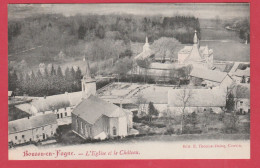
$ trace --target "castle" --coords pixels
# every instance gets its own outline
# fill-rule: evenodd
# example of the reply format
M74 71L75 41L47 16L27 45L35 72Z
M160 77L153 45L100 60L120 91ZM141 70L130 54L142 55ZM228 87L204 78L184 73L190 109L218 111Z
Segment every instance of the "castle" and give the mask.
M199 40L197 36L197 32L195 29L195 32L193 40L193 46L186 46L178 52L178 64L182 65L186 65L191 64L196 67L196 66L201 67L205 67L209 69L212 69L213 67L213 50L208 48L208 46L200 46L200 44Z

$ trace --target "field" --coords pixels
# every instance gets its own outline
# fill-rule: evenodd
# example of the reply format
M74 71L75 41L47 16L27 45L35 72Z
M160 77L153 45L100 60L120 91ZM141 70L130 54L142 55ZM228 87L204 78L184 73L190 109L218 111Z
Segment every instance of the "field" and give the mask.
M213 49L214 55L214 60L233 61L246 62L250 61L250 44L245 44L245 41L241 40L238 36L237 32L231 31L226 30L223 26L224 25L218 26L217 26L215 22L207 20L200 20L201 27L201 37L200 44L203 45L208 45L209 48Z

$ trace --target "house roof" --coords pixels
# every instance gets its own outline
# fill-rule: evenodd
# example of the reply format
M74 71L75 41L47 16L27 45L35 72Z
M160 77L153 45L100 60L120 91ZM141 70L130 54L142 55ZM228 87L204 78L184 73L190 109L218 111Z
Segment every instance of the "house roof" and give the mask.
M23 103L23 104L16 105L15 107L21 110L30 114L31 114L30 107L31 109L31 104L27 103Z
M82 98L82 92L71 92L73 93L68 93L56 95L44 97L40 98L36 100L33 100L31 104L35 107L38 111L39 112L49 111L53 109L58 109L67 107L74 106L81 102Z
M248 77L250 76L250 69L248 68L244 70L237 69L234 73L233 75L241 77L243 76Z
M103 115L109 117L118 117L125 116L126 114L123 109L113 104L103 100L95 96L91 95L89 98L85 99L74 109L72 113L78 116L89 123L89 124L93 124Z
M28 119L29 118L24 118L8 122L8 130L9 134L16 133L16 132L20 132L28 130L35 128L40 127L47 125L56 124L57 122L56 115L52 113L47 114L34 116L33 116Z
M190 97L187 104L187 107L221 107L225 106L226 102L226 95L224 90L215 88L216 89L175 89L169 90L168 95L168 105L174 107L183 107L183 102L180 97L182 97L184 94L186 98L187 98L190 92Z
M202 68L194 67L190 74L190 76L199 78L212 81L216 82L221 83L227 75L227 73L225 72L223 72L215 70L211 70L206 68Z

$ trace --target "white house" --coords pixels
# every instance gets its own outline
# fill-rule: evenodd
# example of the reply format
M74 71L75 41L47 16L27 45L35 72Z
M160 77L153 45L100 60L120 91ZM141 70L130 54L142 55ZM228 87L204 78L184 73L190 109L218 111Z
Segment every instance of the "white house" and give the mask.
M237 83L250 83L250 68L248 68L244 70L237 69L233 74L232 77L236 82Z
M216 88L212 89L175 89L169 90L168 95L168 107L170 112L174 114L181 114L183 109L184 109L186 113L199 112L209 111L213 112L218 113L222 111L226 104L226 93L224 89Z
M232 92L234 96L235 102L235 110L240 113L243 114L250 113L250 86L248 85L238 84L240 85L236 85L235 88L233 88Z
M24 118L8 122L8 141L10 145L22 144L23 143L30 142L34 141L35 142L41 141L54 136L56 132L57 126L58 128L56 116L55 114L43 114L45 115L33 116L28 118Z

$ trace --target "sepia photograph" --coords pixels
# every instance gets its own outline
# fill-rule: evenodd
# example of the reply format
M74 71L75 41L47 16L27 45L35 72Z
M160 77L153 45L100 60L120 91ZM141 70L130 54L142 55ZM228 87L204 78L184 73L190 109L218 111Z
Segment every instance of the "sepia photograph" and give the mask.
M8 4L8 160L92 160L115 159L250 159L250 3L115 3L101 4Z

